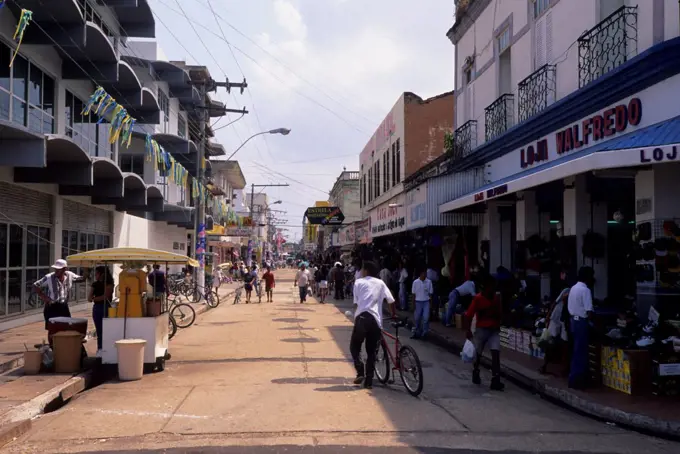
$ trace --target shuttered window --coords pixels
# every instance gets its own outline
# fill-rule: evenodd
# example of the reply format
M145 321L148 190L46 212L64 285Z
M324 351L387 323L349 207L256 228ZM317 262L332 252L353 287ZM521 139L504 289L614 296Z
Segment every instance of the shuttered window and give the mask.
M7 183L0 182L0 212L4 218L12 218L10 219L0 219L0 221L35 223L48 225L52 223L52 195L43 193Z
M552 11L549 11L535 22L535 56L534 54L535 70L546 64L551 63L553 56L553 30Z
M65 230L72 230L96 233L112 233L111 212L91 206L68 200L64 200L63 209L63 221Z

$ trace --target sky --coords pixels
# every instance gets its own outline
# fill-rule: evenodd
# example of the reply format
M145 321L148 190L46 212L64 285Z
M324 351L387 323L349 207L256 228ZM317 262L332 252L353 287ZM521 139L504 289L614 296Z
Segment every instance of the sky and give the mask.
M248 88L243 95L234 89L230 95L223 89L212 95L234 109L246 108L250 113L227 127L218 130L216 139L224 145L228 155L253 134L277 128L290 128L290 135L263 135L250 140L234 157L240 163L250 191L250 184L290 184L288 187L256 189L267 193L272 201L282 200L275 208L287 213L276 213L278 218L287 220L289 230L283 233L290 240L300 240L303 212L317 200L325 200L337 177L343 170L358 171L360 152L401 94L408 90L426 98L452 89L454 47L445 35L453 22L453 0L289 0L148 0L156 17L156 38L166 58L209 67L213 79L239 82L247 78ZM226 118L212 119L215 129L239 118L233 114ZM429 8L415 7L426 3Z

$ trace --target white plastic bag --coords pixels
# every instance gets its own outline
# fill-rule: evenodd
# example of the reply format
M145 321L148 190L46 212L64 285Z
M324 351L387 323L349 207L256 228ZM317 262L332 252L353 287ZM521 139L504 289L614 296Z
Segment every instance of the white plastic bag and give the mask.
M466 363L471 363L475 360L476 351L474 345L470 340L466 340L461 353L462 360Z

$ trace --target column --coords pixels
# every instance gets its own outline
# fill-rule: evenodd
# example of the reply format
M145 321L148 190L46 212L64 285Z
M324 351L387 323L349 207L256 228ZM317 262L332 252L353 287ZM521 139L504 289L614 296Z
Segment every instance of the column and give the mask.
M519 195L516 204L516 241L524 241L533 235L539 233L539 212L534 191L525 191Z
M489 201L487 204L487 210L484 216L484 220L482 228L482 240L489 240L489 273L496 273L496 268L502 264L501 250L501 246L500 242L502 237L501 224L501 218L498 210L499 206L498 202L494 201Z
M63 220L63 198L58 195L53 195L52 200L53 223L51 239L52 245L51 256L52 262L60 258L66 258L62 256L62 242ZM68 254L75 254L77 251L69 251Z
M604 299L608 292L608 273L606 255L607 221L607 202L593 202L587 188L587 180L586 175L580 175L565 179L563 237L576 236L576 245L577 269L583 266L590 266L595 270L596 282L594 289L594 297ZM605 257L595 258L584 257L583 250L584 236L589 230L600 235L604 243Z

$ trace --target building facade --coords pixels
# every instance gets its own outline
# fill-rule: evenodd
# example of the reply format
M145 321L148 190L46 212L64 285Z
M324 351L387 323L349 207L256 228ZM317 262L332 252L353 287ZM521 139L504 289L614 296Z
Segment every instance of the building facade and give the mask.
M639 312L645 318L649 307L680 296L675 252L670 260L655 261L652 253L643 257L635 251L651 241L672 241L680 212L669 196L679 190L676 179L680 108L667 97L680 87L680 66L676 61L680 46L680 9L677 1L592 0L507 2L492 0L458 1L455 22L447 35L455 46L456 127L450 157L438 164L451 184L471 173L484 175L472 185L449 192L438 208L441 215L476 212L484 218L478 234L483 265L492 270L500 265L535 276L538 295L549 296L561 291L559 276L563 271L573 275L582 264L594 267L596 274L595 297L619 299L637 294Z
M190 253L190 237L194 224L193 203L188 188L176 186L144 159L144 145L147 135L165 148L188 171L188 185L199 173L186 156L195 156L197 142L195 108L205 103L188 83L191 79L191 69L156 60L156 55L143 54L133 43L135 38L155 38L155 25L153 15L146 0L134 2L54 1L47 3L28 0L21 6L34 12L12 66L10 60L17 46L12 38L22 11L12 2L0 10L0 118L3 128L0 152L0 188L3 194L0 212L0 320L21 316L25 322L38 317L43 303L32 295L32 283L48 271L56 259L87 250L119 246L134 246ZM109 124L92 113L84 116L83 109L97 87L103 87L137 122L128 146L120 140L110 140ZM88 291L88 283L78 285L71 298L73 304L84 301ZM224 153L218 148L208 153Z
M453 131L454 93L449 92L424 100L415 94L407 92L402 94L360 154L360 205L363 219L370 219L370 231L373 238L406 231L406 201L404 191L404 180L416 172L424 165L437 160L444 154L446 138Z

